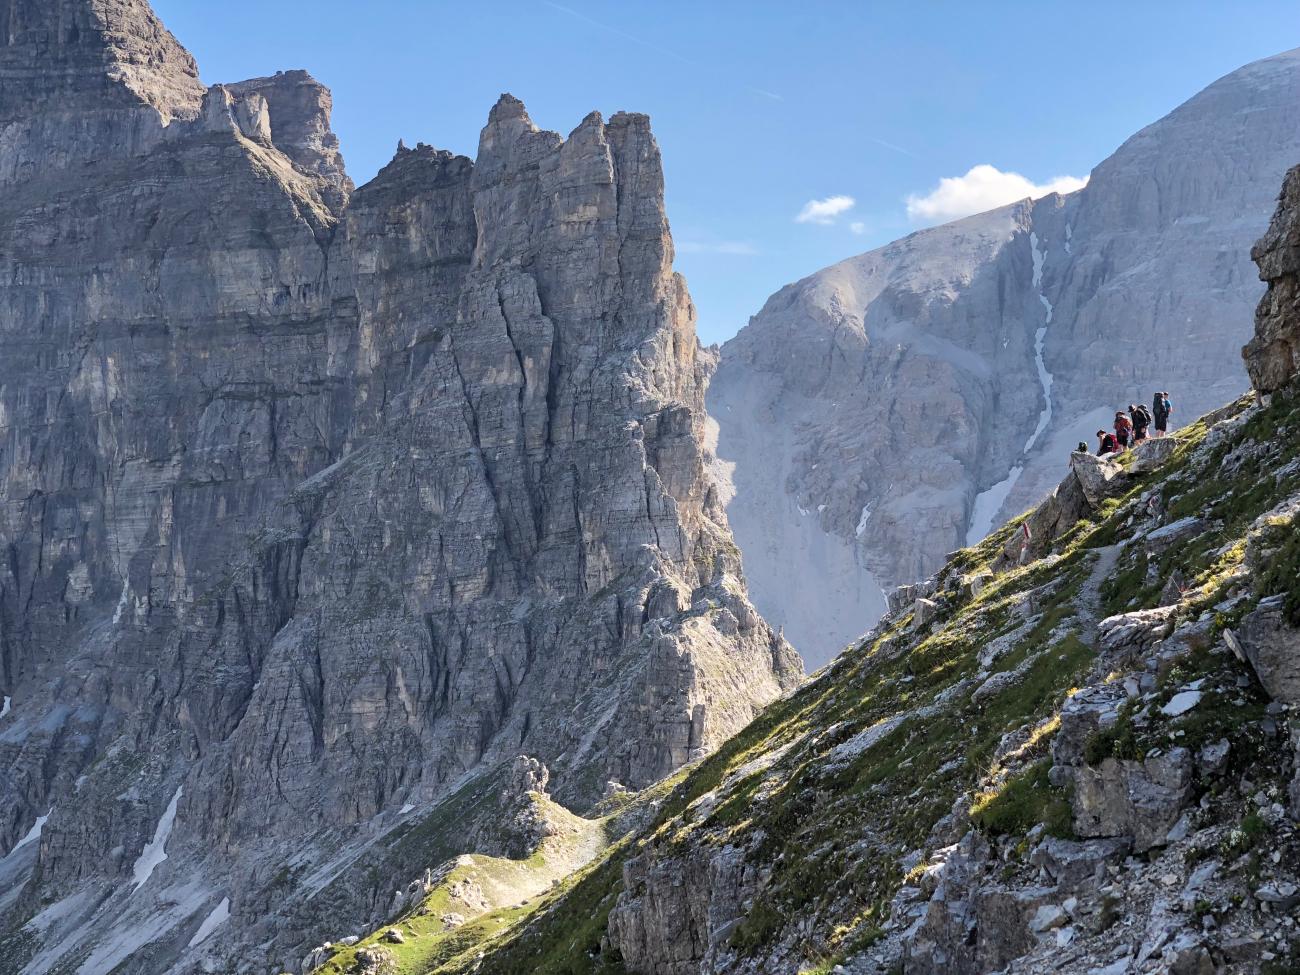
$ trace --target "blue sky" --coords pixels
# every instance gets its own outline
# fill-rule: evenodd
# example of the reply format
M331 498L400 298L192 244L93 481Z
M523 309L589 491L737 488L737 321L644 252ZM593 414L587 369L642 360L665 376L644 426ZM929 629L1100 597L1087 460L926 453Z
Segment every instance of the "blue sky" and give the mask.
M896 2L892 3L641 0L511 0L464 2L401 0L152 0L156 11L199 61L205 82L234 81L283 69L306 68L335 92L335 123L353 179L364 183L390 158L399 137L473 155L487 111L503 90L522 98L537 124L567 134L589 110L649 112L665 158L669 214L678 248L677 267L689 278L705 343L729 338L782 285L838 260L881 245L982 196L973 183L1003 184L1011 171L1041 186L1060 176L1082 177L1131 134L1239 65L1300 44L1300 2ZM962 177L978 164L997 167L950 187L946 197L925 199L945 177Z

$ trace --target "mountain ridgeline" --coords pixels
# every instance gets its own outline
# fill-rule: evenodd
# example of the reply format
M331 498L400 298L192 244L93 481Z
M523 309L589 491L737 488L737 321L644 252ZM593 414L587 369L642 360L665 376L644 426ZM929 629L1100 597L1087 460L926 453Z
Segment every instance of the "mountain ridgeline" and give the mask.
M142 0L0 0L0 688L0 972L298 971L307 952L338 929L359 930L388 915L394 893L455 854L513 848L509 781L521 752L546 763L550 790L579 811L622 789L643 789L711 751L803 676L799 658L754 612L702 446L704 389L715 360L697 344L694 306L673 266L659 151L644 115L589 116L566 138L538 129L509 94L491 110L475 161L423 146L400 151L369 185L353 188L329 125L330 93L303 71L205 88L193 61Z
M1129 139L1094 169L1085 189L1026 201L929 229L827 268L780 290L736 337L726 343L708 396L732 523L758 609L787 635L812 666L820 666L885 612L884 590L924 577L940 567L947 552L972 543L1039 500L1061 478L1073 446L1111 424L1115 411L1169 389L1179 425L1228 401L1248 387L1236 349L1249 337L1250 315L1261 293L1248 253L1269 219L1284 172L1300 155L1300 50L1245 65Z

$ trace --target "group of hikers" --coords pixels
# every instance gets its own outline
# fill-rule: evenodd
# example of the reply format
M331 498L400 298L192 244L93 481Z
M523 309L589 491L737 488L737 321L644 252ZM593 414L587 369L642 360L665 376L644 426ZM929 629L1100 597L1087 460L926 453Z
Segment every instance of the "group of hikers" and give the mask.
M1167 392L1161 391L1154 394L1152 406L1149 410L1143 404L1130 404L1127 412L1116 411L1113 432L1102 430L1096 431L1099 442L1097 454L1103 455L1121 452L1146 439L1149 431L1154 428L1154 437L1163 437L1166 433L1172 406ZM1086 450L1086 444L1080 444L1081 449Z

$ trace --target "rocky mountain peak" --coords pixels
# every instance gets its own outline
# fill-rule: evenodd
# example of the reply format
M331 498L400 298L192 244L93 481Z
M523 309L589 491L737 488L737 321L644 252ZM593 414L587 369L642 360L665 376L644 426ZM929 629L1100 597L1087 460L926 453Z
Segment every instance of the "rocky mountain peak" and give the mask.
M40 106L65 112L77 106L123 104L142 100L166 117L194 114L203 91L195 61L165 28L145 0L0 0L0 69L6 80L0 92L0 121L27 115Z
M232 92L245 97L255 94L264 100L268 116L270 141L303 171L317 175L328 183L331 208L340 209L354 188L347 174L338 139L330 127L333 100L330 90L304 70L277 72L275 76L253 79L228 86Z
M23 941L16 969L159 972L293 966L340 925L360 929L418 888L436 863L477 853L461 817L518 816L580 863L594 848L574 817L610 789L646 787L712 750L803 676L798 656L753 610L705 455L703 397L714 359L699 349L689 291L673 269L660 154L645 115L588 116L568 139L536 129L519 101L505 95L487 119L477 161L424 146L401 150L373 181L353 191L328 124L330 93L304 71L205 88L143 3L8 3L2 8L21 43L0 54L29 85L3 88L16 113L0 154L0 548L0 783L0 927L17 932L56 899L63 921ZM100 17L93 66L133 50L169 116L127 87L87 73L72 99L48 98L39 79L60 73L65 55L47 32L67 12ZM502 810L502 779L522 752L541 767L524 809Z
M1249 252L1268 222L1283 174L1300 156L1300 55L1291 51L1235 70L1136 134L1096 167L1083 190L1013 204L915 233L874 251L844 260L783 289L726 346L710 394L710 413L717 419L719 471L734 482L727 514L742 548L755 601L815 665L827 659L886 608L882 590L926 576L954 551L1036 502L1060 480L1074 445L1113 423L1114 411L1169 390L1177 426L1245 391L1248 379L1237 355L1261 291ZM1281 302L1288 286L1280 282L1273 294Z

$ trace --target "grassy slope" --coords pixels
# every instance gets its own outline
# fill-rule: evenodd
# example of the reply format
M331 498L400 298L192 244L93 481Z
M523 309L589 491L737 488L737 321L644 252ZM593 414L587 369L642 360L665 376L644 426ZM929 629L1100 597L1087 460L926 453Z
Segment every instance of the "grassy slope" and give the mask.
M1046 782L1047 749L1062 701L1081 681L1095 679L1094 619L1103 613L1154 606L1169 570L1152 571L1134 545L1096 596L1098 551L1126 539L1146 492L1159 491L1172 519L1195 511L1217 523L1210 536L1191 539L1160 562L1180 568L1190 583L1185 607L1192 617L1214 605L1235 579L1250 522L1300 486L1296 473L1274 476L1300 452L1300 410L1295 399L1279 395L1270 409L1254 412L1239 432L1213 449L1204 448L1204 421L1179 432L1180 447L1161 470L1132 480L1126 492L1060 540L1054 555L1002 575L976 596L950 594L939 618L914 634L909 615L878 631L790 698L774 704L716 754L665 785L657 817L645 832L617 843L528 911L437 971L561 975L623 971L618 954L601 948L609 913L622 889L622 862L644 848L663 858L732 843L771 870L771 879L729 941L738 958L762 956L781 940L790 945L789 919L815 917L814 935L792 938L809 971L817 971L878 936L891 898L904 879L898 858L921 844L959 796L972 796L971 821L992 833L1021 833L1037 822L1068 833L1065 797ZM1261 704L1255 695L1240 707L1205 708L1177 732L1187 744L1221 733L1225 725L1247 720ZM1019 526L1019 518L976 547L957 554L941 575L941 584L989 565ZM865 750L833 760L832 750L873 726L928 705L923 717L904 718ZM990 674L1015 672L1017 678L975 705L970 692ZM1297 587L1295 572L1267 575L1253 597ZM1008 636L1006 652L982 670L979 655L999 636ZM1247 440L1273 445L1235 466L1234 449ZM1282 532L1284 559L1295 560L1299 550L1287 525ZM1170 688L1207 661L1191 660L1168 679ZM1099 753L1134 743L1096 742ZM1225 625L1240 616L1252 598L1219 622Z

